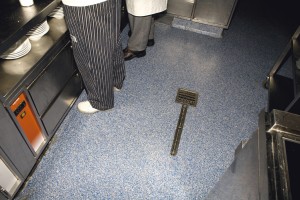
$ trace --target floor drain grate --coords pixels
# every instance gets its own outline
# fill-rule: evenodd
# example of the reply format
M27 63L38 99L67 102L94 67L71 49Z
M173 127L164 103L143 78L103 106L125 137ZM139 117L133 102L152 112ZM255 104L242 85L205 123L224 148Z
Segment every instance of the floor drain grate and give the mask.
M175 102L177 103L181 103L182 105L181 111L179 117L176 130L175 133L171 151L171 155L174 156L177 154L178 149L180 141L181 135L183 128L185 120L185 118L188 106L191 106L196 107L198 100L198 93L196 92L181 88L179 88L177 94Z

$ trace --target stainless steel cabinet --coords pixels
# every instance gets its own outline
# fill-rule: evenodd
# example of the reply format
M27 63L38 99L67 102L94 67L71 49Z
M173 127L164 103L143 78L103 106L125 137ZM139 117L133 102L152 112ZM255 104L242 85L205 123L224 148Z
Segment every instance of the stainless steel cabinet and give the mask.
M35 4L28 9L34 9L36 13L29 13L25 16L23 8L17 9L15 13L3 12L1 7L0 16L6 15L2 23L8 26L7 30L2 30L6 33L0 36L0 53L4 51L17 40L25 36L26 33L38 23L47 19L50 27L49 32L43 36L40 40L31 42L32 47L29 53L23 57L15 60L4 60L0 59L0 176L0 200L13 198L20 187L24 183L36 164L56 130L83 89L83 85L82 80L77 70L73 56L69 35L64 20L46 17L59 4L60 0L45 0L35 2ZM24 116L28 116L26 111L18 113L18 107L24 105L30 106L31 114L39 127L44 139L41 144L34 148L27 133L32 133L29 122L21 125L17 118L19 113ZM15 9L17 1L15 2L9 0L6 8ZM18 14L27 19L21 23L16 23L15 19L18 19ZM18 102L20 95L24 95L27 101ZM23 126L29 126L28 132L23 130ZM14 102L18 104L16 107L11 107Z
M195 0L169 0L168 2L168 6L167 10L169 14L170 13L184 18L192 18L192 14L195 2Z
M6 110L1 103L0 106L0 167L0 199L6 199L14 196L17 191L23 182L30 172L36 161L36 159L19 131Z
M69 44L68 46L61 50L61 51L46 68L45 70L36 80L29 88L29 92L33 100L37 110L40 116L42 116L51 103L66 84L76 70L75 64L73 60L73 55Z
M68 82L67 84L59 95L44 115L43 114L42 120L48 133L48 134L52 135L53 134L60 123L58 122L62 121L64 117L67 113L67 111L74 102L81 92L83 86L80 75L79 74L75 74Z
M77 71L71 48L69 42L66 46L61 49L59 53L55 56L53 60L47 67L43 73L38 76L36 80L29 86L28 90L39 116L41 119L47 132L50 137L54 134L55 128L58 126L70 107L81 92L83 88L81 78L77 72Z
M0 156L0 178L1 176L0 183L0 192L4 197L8 198L14 195L14 194L17 190L21 182L20 178L14 173Z
M222 28L228 28L235 8L237 0L168 0L168 7L167 12L180 18L187 18L193 21L205 24Z
M29 173L34 165L36 161L36 159L19 131L6 110L4 108L2 104L0 106L0 147L9 158L14 165L23 177L26 177Z

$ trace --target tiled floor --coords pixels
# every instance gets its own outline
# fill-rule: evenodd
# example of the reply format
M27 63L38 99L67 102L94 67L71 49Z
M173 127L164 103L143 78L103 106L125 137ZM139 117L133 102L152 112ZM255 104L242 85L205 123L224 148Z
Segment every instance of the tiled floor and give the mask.
M225 30L221 39L211 37L174 28L162 23L156 23L155 46L148 48L145 57L126 62L126 78L123 90L115 94L115 109L90 115L80 113L74 106L57 132L53 142L24 189L17 198L40 199L182 199L204 199L233 160L235 149L242 140L247 138L256 130L259 111L267 106L267 91L262 88L262 81L287 43L292 31L279 26L259 11L254 15L255 10L241 0L237 7L229 29ZM171 147L181 105L174 102L178 88L185 88L199 92L199 101L196 108L189 106L177 156L170 156ZM126 46L128 26L122 33L123 46ZM78 101L87 99L84 91Z

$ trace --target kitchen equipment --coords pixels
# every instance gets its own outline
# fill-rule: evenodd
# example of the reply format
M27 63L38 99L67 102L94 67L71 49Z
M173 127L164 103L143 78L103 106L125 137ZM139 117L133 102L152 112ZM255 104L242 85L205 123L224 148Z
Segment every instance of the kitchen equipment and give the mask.
M14 174L8 167L2 159L0 156L0 193L1 193L6 197L8 198L13 195L17 187L20 183L20 181L18 177L14 175Z
M45 143L45 138L43 135L42 130L39 124L38 123L34 113L30 104L27 98L23 92L13 103L10 107L11 109L14 113L16 117L16 119L28 140L29 142L32 146L35 152L37 152L41 146Z

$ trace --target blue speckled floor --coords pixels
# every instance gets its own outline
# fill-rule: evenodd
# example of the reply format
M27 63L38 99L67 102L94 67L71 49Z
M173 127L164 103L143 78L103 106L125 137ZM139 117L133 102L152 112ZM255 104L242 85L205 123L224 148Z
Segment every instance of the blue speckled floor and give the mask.
M248 138L253 131L257 129L258 114L267 104L267 91L262 88L262 81L288 41L288 34L270 23L257 17L249 18L248 13L236 11L229 29L224 31L223 39L219 39L170 27L160 23L156 24L155 46L147 49L147 56L126 62L127 76L122 91L115 93L115 109L90 115L80 113L76 107L79 101L87 99L84 91L57 132L53 142L26 186L16 199L61 199L163 199L174 199L178 200L191 199L204 199L231 163L233 159L235 149L242 140ZM199 92L199 101L197 107L189 107L177 156L170 156L170 151L181 105L174 102L179 87L187 88ZM126 28L122 34L124 48L128 37Z

